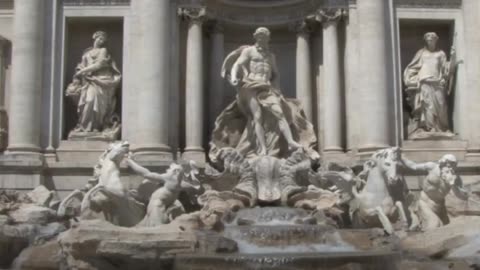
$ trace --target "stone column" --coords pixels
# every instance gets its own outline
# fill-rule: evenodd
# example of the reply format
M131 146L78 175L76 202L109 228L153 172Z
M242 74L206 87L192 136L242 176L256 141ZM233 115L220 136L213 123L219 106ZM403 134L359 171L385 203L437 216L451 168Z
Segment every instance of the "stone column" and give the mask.
M7 50L9 45L9 41L4 39L0 38L0 151L4 151L7 146L7 140L8 132L7 134L8 127L8 123L7 114L5 106L5 98L6 76L7 62L6 64L7 56Z
M308 120L312 121L312 84L310 48L310 34L311 30L307 22L303 21L294 25L294 28L297 34L296 59L296 95L301 102Z
M357 20L357 12L355 4L350 4L348 11L348 16L343 17L346 25L345 34L345 53L344 62L345 84L345 106L346 134L346 150L349 152L356 152L357 150L358 142L357 144L359 130L358 121L359 116L356 111L356 98L358 85L358 77L357 75L360 70L358 66L357 38L358 34L357 27L358 27Z
M224 99L224 80L221 76L221 70L224 58L224 39L223 26L219 22L215 22L215 23L211 28L211 45L210 76L209 90L210 92L209 98L210 104L210 114L209 112L210 118L209 120L210 124L210 131L212 131L214 127L214 122L220 113L223 108L222 107Z
M171 40L170 39L170 1L146 0L142 0L138 3L139 19L139 26L142 34L139 38L140 51L138 51L141 60L139 63L137 73L139 80L135 80L139 85L137 108L138 118L137 127L134 133L134 144L135 158L139 160L172 160L172 155L171 150L168 144L169 127L168 123L169 101L170 53Z
M342 97L340 65L340 61L338 36L338 22L342 14L342 10L339 9L335 10L319 10L319 18L322 23L323 31L323 48L324 78L323 83L324 93L323 97L324 109L323 121L324 121L324 143L323 152L339 152L343 151L343 136L342 129L343 115L342 108L343 104Z
M9 144L8 149L12 154L19 153L38 156L40 151L41 99L42 90L43 38L45 12L44 1L18 0L15 3L14 12L12 62L12 75L9 114L10 112L9 131Z
M186 57L186 89L185 93L186 99L185 103L186 105L185 121L186 125L186 146L183 154L183 158L189 160L194 160L200 162L205 162L205 154L202 146L203 142L204 128L204 93L203 88L204 84L203 77L203 37L202 26L206 11L205 8L180 8L180 14L188 20L187 46Z
M359 49L358 53L359 61L357 68L359 69L358 92L356 103L359 125L361 132L359 133L358 144L359 151L371 151L385 147L390 146L389 129L390 116L394 109L393 101L389 103L389 96L393 95L393 80L392 76L393 72L390 30L390 15L389 6L390 1L380 0L357 0L359 40Z

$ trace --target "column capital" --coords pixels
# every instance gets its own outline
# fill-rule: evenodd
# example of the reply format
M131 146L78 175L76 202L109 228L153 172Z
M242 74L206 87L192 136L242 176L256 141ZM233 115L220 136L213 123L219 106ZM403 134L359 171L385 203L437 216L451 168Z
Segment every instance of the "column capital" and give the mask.
M313 29L309 21L305 19L303 20L294 22L290 24L289 25L289 29L297 34L297 36L309 36Z
M348 12L346 9L336 8L326 8L322 9L319 9L315 12L314 17L316 21L326 25L334 23L336 23L341 19L344 17L348 16Z
M197 6L199 7L179 7L178 10L178 14L181 18L189 21L189 23L203 23L207 18L207 12L206 7L202 6Z

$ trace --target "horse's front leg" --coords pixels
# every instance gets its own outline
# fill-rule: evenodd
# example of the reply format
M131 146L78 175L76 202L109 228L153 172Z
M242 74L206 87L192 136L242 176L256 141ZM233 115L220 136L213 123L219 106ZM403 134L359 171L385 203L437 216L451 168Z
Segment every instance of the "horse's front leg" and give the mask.
M402 229L407 230L408 228L408 222L406 214L404 209L403 204L401 201L396 201L398 202L395 202L396 207L400 217L401 223L402 221Z
M380 206L379 206L375 208L375 212L377 215L379 219L382 224L385 231L389 235L393 233L393 227L390 221Z

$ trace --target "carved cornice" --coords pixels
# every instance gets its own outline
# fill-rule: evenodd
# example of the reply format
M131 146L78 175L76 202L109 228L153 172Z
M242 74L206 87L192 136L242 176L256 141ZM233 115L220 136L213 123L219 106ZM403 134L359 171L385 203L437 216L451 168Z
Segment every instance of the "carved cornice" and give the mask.
M68 6L126 6L130 5L130 0L62 0L63 5Z
M204 22L207 18L207 9L203 6L199 6L197 7L179 7L178 10L178 15L184 20L190 21L188 22L190 23L200 23Z
M395 7L410 8L461 8L462 2L462 0L394 0Z

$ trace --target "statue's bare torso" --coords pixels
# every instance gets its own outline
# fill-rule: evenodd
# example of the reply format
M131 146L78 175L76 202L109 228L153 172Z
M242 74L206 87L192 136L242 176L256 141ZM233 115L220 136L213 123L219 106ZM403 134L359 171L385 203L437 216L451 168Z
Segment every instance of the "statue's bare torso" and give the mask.
M272 75L274 68L273 66L275 62L273 54L267 51L266 53L263 49L259 49L255 46L251 46L245 50L245 54L246 54L249 60L248 67L249 73L247 77L250 80L270 84L272 77Z

